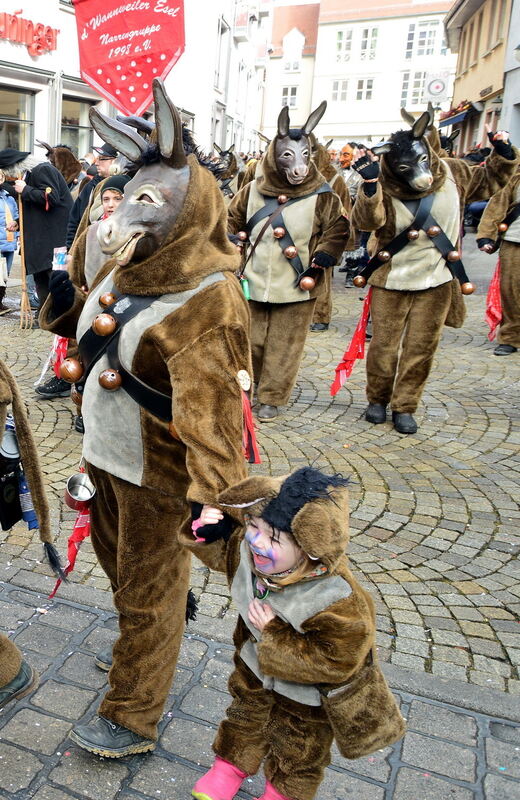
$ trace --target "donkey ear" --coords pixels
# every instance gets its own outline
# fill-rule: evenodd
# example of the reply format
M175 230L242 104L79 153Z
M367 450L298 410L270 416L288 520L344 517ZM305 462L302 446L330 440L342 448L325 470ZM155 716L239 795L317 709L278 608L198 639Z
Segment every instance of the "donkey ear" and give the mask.
M45 149L46 149L47 153L48 153L53 150L52 146L49 144L41 140L35 140L38 145Z
M234 152L235 144L234 143L228 148L227 152L229 153L233 153Z
M412 114L407 111L405 107L401 107L400 111L402 119L411 126L413 126L415 122L415 118Z
M327 151L330 147L333 141L333 139L329 139L324 146Z
M239 483L226 489L219 493L217 497L219 504L237 508L245 508L265 499L276 495L285 477L277 477L254 475L243 480Z
M414 122L412 129L412 134L414 139L419 139L423 137L426 131L430 124L430 115L428 111L422 113L420 117Z
M222 150L214 141L213 145L213 149L219 154L222 154Z
M99 112L97 108L91 107L89 111L89 118L92 126L101 139L108 144L127 157L130 161L135 162L139 161L141 156L147 148L147 142L134 130L128 126L111 118L107 117Z
M318 124L325 112L327 107L327 101L322 101L318 107L313 111L312 111L302 129L303 135L308 135Z
M430 116L430 123L428 127L430 130L433 127L435 118L435 110L432 102L428 100L427 110Z
M149 136L155 130L155 123L146 119L145 118L133 115L129 116L125 116L117 115L117 120Z
M283 106L278 117L277 128L278 136L282 137L286 137L289 132L290 123L289 112L288 106Z
M387 141L375 145L370 147L371 152L376 155L380 155L388 152L391 148L391 141Z
M164 83L156 77L153 81L153 90L157 136L159 148L162 157L174 168L180 168L186 165L186 157L183 146L182 123L179 112L166 93Z
M460 129L457 129L453 131L452 132L448 138L453 144L458 137L460 133Z

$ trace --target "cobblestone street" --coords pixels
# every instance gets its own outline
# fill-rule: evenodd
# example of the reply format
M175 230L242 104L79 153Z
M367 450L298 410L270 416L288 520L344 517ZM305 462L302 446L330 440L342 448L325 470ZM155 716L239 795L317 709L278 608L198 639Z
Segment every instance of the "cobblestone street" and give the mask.
M520 354L497 359L483 323L486 287L495 264L492 258L474 254L474 236L467 237L467 271L479 290L467 300L468 318L462 330L446 329L417 417L420 428L415 436L401 436L388 424L373 426L364 421L364 363L358 364L342 392L332 400L328 386L361 312L362 291L343 288L343 275L335 275L334 318L328 333L310 334L298 382L282 420L259 429L263 464L252 469L282 474L307 463L351 476L351 540L349 550L353 570L377 600L379 653L392 686L399 695L410 727L403 744L353 763L335 756L318 800L512 800L520 795L520 507ZM92 717L106 678L93 666L92 653L116 635L108 584L88 541L82 548L70 584L61 587L54 602L46 598L53 585L37 538L22 524L0 535L0 628L11 634L43 676L38 692L0 714L0 796L14 800L64 800L71 797L103 800L157 797L186 800L197 771L209 764L211 739L228 700L224 692L230 657L229 641L235 618L223 579L194 562L192 583L199 596L199 616L187 635L158 750L152 757L136 757L117 763L94 760L65 742L73 721ZM58 548L64 555L75 514L61 508L64 483L78 466L81 437L72 430L73 408L69 399L38 400L32 391L50 346L50 336L41 330L20 331L16 312L0 317L1 355L16 376L28 405L49 489ZM256 796L260 783L246 784L244 797ZM14 308L17 286L7 292Z

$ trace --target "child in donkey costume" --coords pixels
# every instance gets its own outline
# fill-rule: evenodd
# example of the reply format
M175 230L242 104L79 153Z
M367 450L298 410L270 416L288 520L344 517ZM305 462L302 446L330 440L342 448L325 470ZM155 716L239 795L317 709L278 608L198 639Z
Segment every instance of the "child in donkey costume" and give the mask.
M228 684L233 699L213 745L217 757L211 769L198 780L191 794L198 800L233 800L246 776L256 774L263 760L267 782L260 800L313 800L328 766L334 735L340 742L352 735L349 757L356 757L393 742L403 734L403 722L383 678L378 670L379 702L364 703L360 694L348 694L349 714L333 721L326 710L327 696L351 683L374 653L375 621L373 601L352 575L345 553L348 537L347 481L339 475L329 476L313 468L303 468L286 477L254 476L220 493L217 501L222 509L240 509L245 526L234 531L227 542L213 533L223 515L221 510L206 505L192 527L197 543L183 535L183 542L211 567L227 572L233 598L240 614L234 634L235 667Z
M85 430L83 449L89 475L97 491L90 508L92 542L101 565L111 580L121 633L112 654L100 654L98 662L110 667L110 689L102 701L98 720L75 728L70 737L86 750L113 758L154 749L158 724L172 681L183 630L190 569L190 553L178 543L178 530L191 524L189 502L216 503L218 493L247 474L242 448L243 386L250 382L249 321L247 306L235 275L239 260L227 238L225 206L214 177L183 149L180 115L156 78L154 88L157 145L150 145L132 128L91 111L91 121L99 134L141 168L125 187L124 198L115 212L97 226L97 240L107 259L89 279L88 295L71 282L66 271L52 274L50 298L42 310L42 327L78 340L83 365L70 365L82 389ZM92 325L100 315L120 337L113 351L106 344L115 340Z

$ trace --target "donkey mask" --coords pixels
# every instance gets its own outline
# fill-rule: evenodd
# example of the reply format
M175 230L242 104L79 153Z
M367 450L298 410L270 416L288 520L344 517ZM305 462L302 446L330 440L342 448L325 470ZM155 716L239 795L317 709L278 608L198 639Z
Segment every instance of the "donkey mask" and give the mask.
M388 141L371 147L372 152L377 155L385 154L385 161L395 178L415 191L421 192L425 191L431 186L433 179L431 169L429 151L423 137L427 129L431 124L431 116L427 110L414 122L410 131L399 131L393 134Z
M133 128L103 115L95 107L90 110L91 124L101 138L133 162L142 164L137 173L125 187L124 199L110 217L100 222L97 233L98 241L103 252L114 258L119 266L124 266L144 260L166 243L184 204L190 177L190 171L183 147L182 126L180 114L166 94L163 82L159 79L154 79L153 88L157 137L157 145L151 145Z
M290 127L289 111L287 106L283 107L278 117L277 130L277 135L275 139L275 161L278 172L283 175L289 184L296 185L303 183L309 172L309 165L312 153L312 143L309 135L317 125L325 112L327 104L324 100L310 115L302 128L294 129Z

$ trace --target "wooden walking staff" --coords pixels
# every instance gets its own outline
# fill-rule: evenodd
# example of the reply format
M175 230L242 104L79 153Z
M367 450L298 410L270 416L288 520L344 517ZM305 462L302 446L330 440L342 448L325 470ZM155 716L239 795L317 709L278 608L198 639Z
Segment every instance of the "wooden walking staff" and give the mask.
M31 329L33 325L33 316L28 295L26 275L25 258L24 232L23 213L23 203L21 193L18 196L19 219L20 245L21 267L21 275L22 289L20 309L20 329Z

